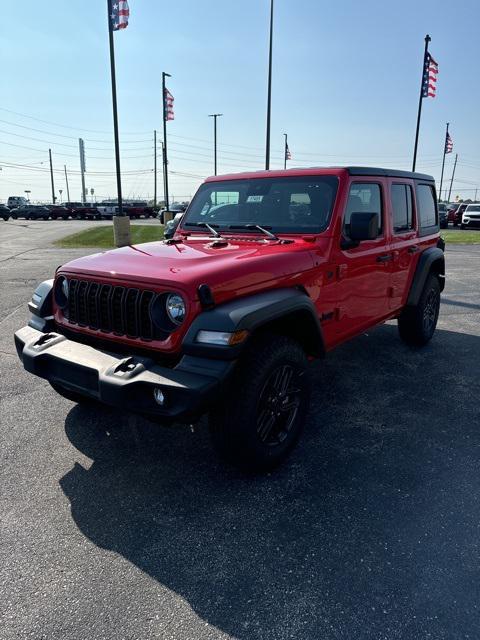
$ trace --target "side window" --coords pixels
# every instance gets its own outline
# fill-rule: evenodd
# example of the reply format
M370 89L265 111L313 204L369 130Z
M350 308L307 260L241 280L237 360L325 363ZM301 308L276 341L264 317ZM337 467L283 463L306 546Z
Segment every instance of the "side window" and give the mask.
M392 184L391 191L391 200L393 216L393 228L395 233L400 233L409 230L413 228L413 217L412 213L413 207L413 199L411 186L406 184Z
M418 184L416 188L417 206L419 221L419 225L421 229L437 226L438 223L435 199L433 189L430 185Z
M349 233L350 220L352 213L363 212L377 212L378 220L379 237L383 234L381 189L380 185L375 183L352 183L350 187L349 195L346 207L344 219L344 232L348 237Z

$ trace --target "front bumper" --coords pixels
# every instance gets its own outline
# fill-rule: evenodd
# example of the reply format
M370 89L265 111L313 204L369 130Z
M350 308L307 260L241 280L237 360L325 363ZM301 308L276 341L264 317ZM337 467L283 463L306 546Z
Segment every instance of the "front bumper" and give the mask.
M480 218L467 218L462 220L462 224L466 227L480 227Z
M27 371L83 395L120 408L150 416L160 417L166 421L186 421L195 419L205 412L218 395L219 388L227 379L234 366L234 361L216 360L185 355L174 368L163 367L150 358L136 355L127 357L104 351L71 340L56 332L44 333L27 325L15 333L15 343L18 355ZM162 390L165 401L161 407L155 400L153 392L157 387Z

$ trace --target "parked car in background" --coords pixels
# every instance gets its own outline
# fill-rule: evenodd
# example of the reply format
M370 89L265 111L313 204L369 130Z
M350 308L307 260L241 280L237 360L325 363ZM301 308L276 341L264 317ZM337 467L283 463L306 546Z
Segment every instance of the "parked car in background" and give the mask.
M93 204L86 203L74 209L74 216L79 219L101 219L101 215L96 205Z
M462 222L462 216L464 212L468 205L468 203L460 203L456 209L455 210L453 222L454 226L459 226Z
M68 209L69 213L72 217L75 217L74 211L78 208L82 207L83 206L81 202L66 202L62 205L67 209Z
M10 208L3 204L0 204L0 217L4 219L3 220L7 221L10 217Z
M71 214L70 210L64 206L60 205L55 205L46 205L50 212L50 217L54 220L61 218L64 220L67 220Z
M16 208L29 204L29 202L26 197L16 196L10 196L7 201L7 205L10 210L14 208Z
M38 219L48 220L50 216L50 211L47 206L36 205L32 205L28 204L23 206L12 209L10 213L12 219L23 218L31 220Z
M110 219L118 213L118 206L116 202L111 202L105 201L97 205L97 209L102 219Z
M456 209L459 207L459 203L451 203L447 205L447 219L449 223L454 223Z
M188 207L188 203L172 203L169 207L167 211L173 214L172 219L179 213L184 213ZM165 224L165 213L167 210L166 208L162 208L158 214L157 217L162 224Z
M140 202L136 203L127 203L123 205L126 214L131 218L139 218L143 215L145 218L154 217L155 213L153 207L148 206L148 202Z
M172 220L167 221L164 232L164 239L170 239L174 237L176 229L177 229L183 217L184 212L178 212Z
M447 205L444 203L439 203L438 206L439 218L439 222L440 228L445 229L448 227L448 220Z
M473 203L467 205L462 215L461 227L462 229L474 227L480 227L480 203Z

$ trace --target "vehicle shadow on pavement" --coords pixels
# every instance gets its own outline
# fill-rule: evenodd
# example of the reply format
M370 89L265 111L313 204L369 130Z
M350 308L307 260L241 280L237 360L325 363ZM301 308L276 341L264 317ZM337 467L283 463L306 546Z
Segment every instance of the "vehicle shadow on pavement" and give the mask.
M396 328L387 324L340 347L325 360L314 365L314 394L308 428L288 464L267 476L246 476L219 463L211 449L205 423L193 435L186 427L163 428L141 419L126 419L114 410L73 407L66 420L66 433L72 444L94 461L88 470L77 464L59 482L71 504L72 516L82 533L97 546L114 551L184 599L203 620L238 639L267 638L463 638L479 629L480 563L478 529L480 517L480 439L478 418L480 337L439 330L431 344L417 352L398 342Z

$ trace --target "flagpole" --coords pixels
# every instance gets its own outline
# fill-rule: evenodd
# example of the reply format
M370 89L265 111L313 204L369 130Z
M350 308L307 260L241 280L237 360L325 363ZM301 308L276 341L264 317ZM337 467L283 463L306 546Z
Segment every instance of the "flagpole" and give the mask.
M424 76L428 50L428 45L431 40L430 36L427 34L425 37L425 48L422 68L422 72L420 90L418 111L417 120L415 141L413 158L412 171L414 172L416 167L416 163L418 144L420 123L422 107L423 99L423 94Z
M120 160L118 125L117 97L116 88L115 56L114 51L114 42L111 18L112 12L112 0L107 0L108 15L109 35L110 60L111 72L112 98L113 112L114 134L115 152L116 172L118 207L118 215L123 216L123 209L121 183Z
M287 147L288 149L287 135L288 134L284 133L285 142L284 149L284 168L286 171L287 155Z
M165 202L166 211L170 210L169 209L169 203L168 180L168 166L167 143L167 111L166 113L165 78L167 77L171 77L171 75L165 72L162 72L162 88L163 110L163 150L164 172L164 180Z
M444 169L446 153L446 148L448 136L449 128L449 124L447 121L446 126L446 130L444 146L442 165L440 185L439 198L441 202L442 187L443 181Z
M274 0L271 0L270 5L270 26L269 49L268 78L267 105L266 141L266 146L265 169L269 171L270 163L270 136L271 114L271 96L272 74L272 54L273 32L273 20Z
M155 128L154 133L154 209L156 209L157 203L157 132Z
M451 194L453 183L455 172L456 166L457 164L458 154L456 154L455 159L452 175L450 184L450 188L448 198L448 202L452 201L451 200Z

